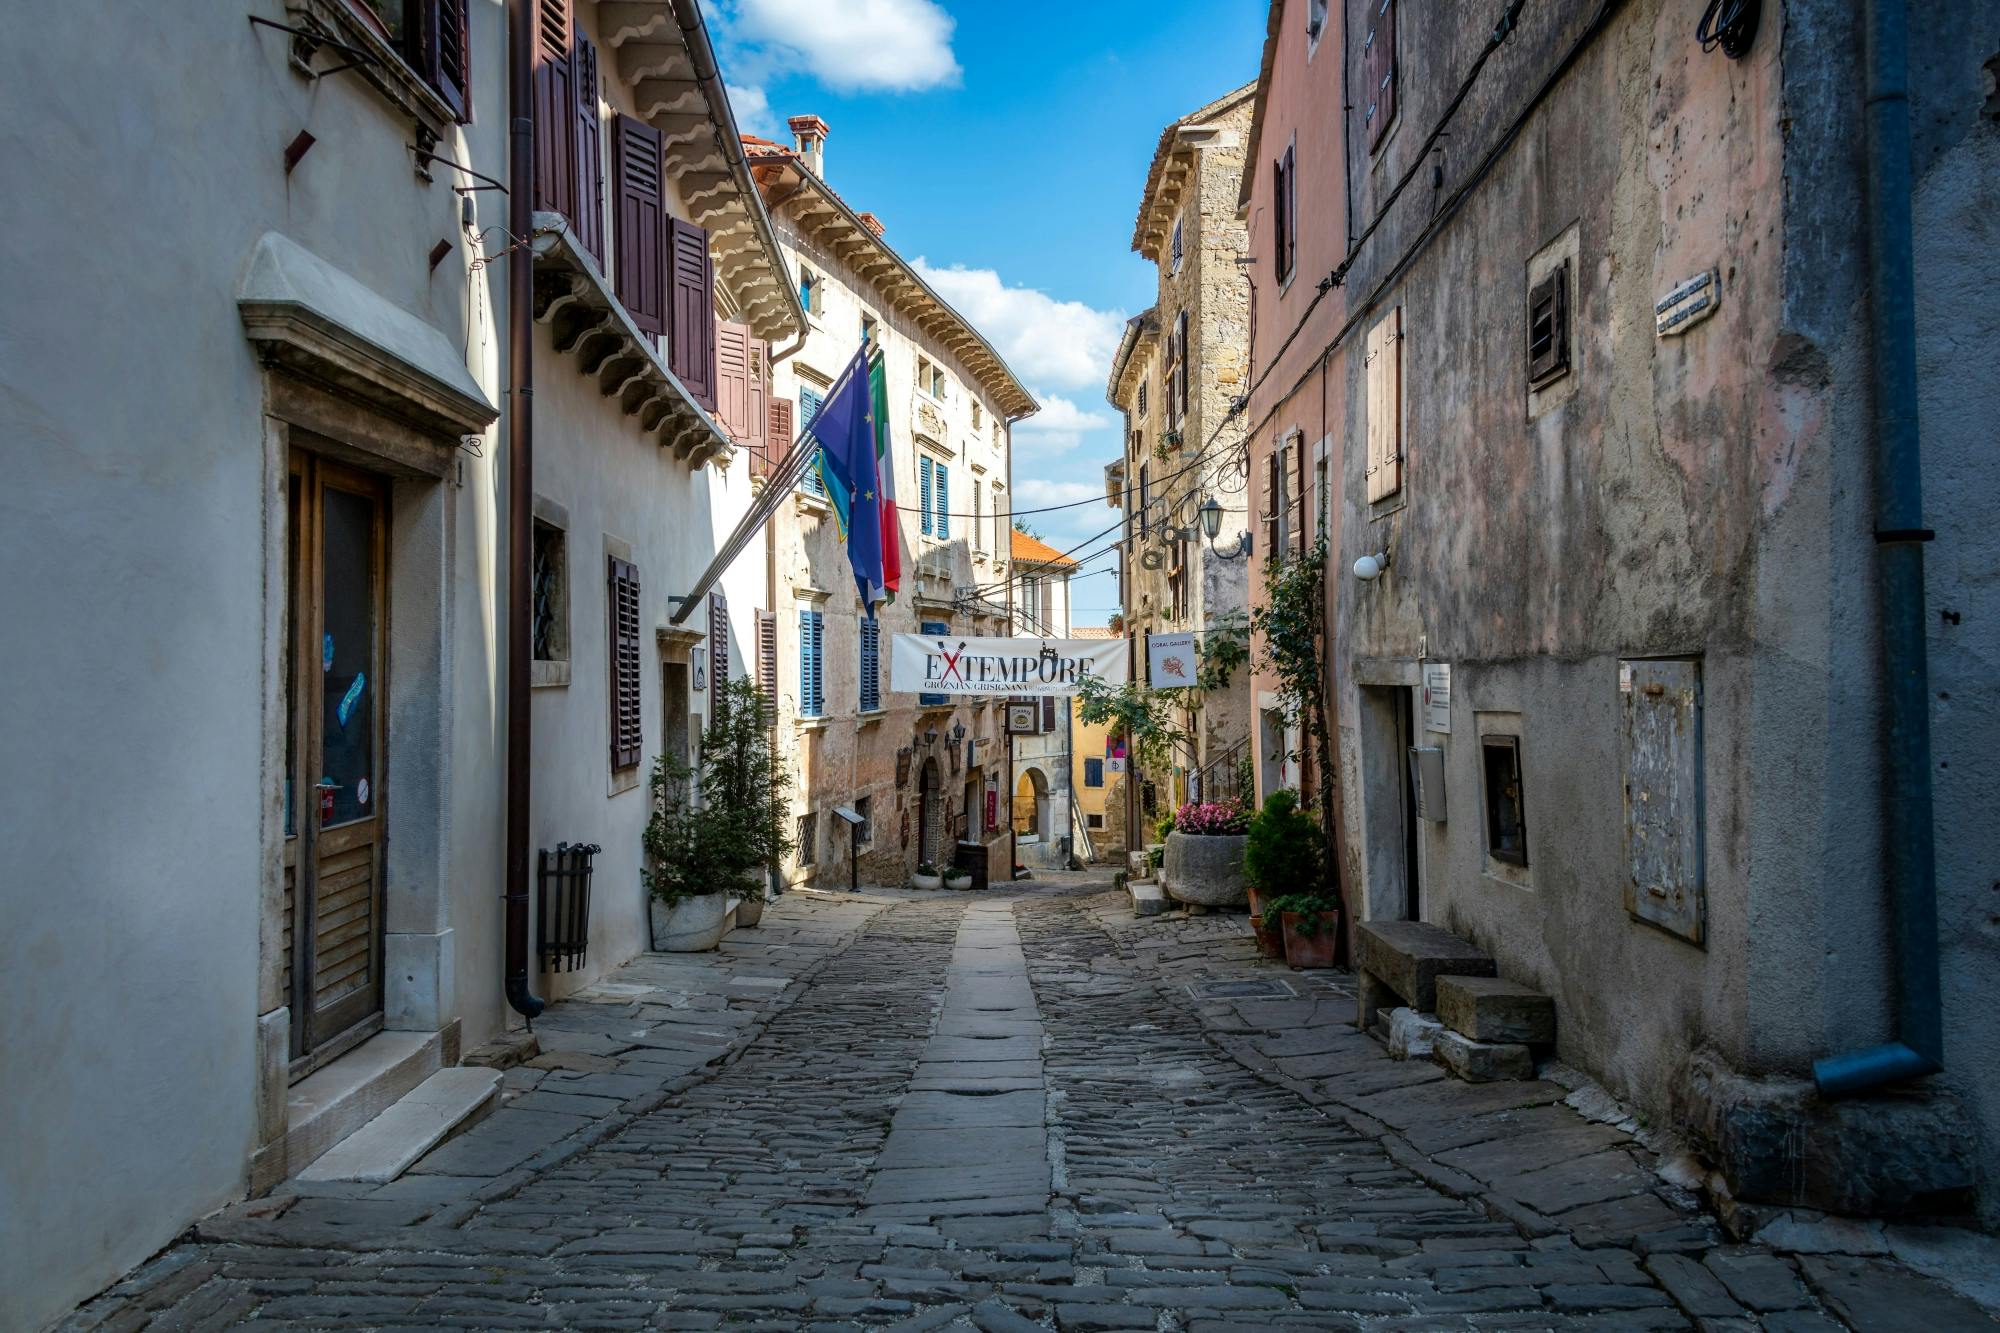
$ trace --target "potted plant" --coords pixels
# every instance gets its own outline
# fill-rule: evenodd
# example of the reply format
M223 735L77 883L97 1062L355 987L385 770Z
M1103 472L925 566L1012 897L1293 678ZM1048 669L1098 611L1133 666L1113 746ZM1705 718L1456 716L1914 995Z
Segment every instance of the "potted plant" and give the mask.
M1283 894L1266 905L1266 918L1275 913L1281 925L1284 958L1290 967L1297 969L1323 969L1333 967L1341 902L1334 896L1317 892Z
M973 884L973 876L970 871L952 865L943 871L943 887L947 890L957 892L970 890Z
M1175 812L1172 831L1167 835L1164 862L1167 893L1179 901L1211 908L1241 906L1247 904L1243 866L1250 815L1240 801L1185 803Z
M1284 944L1280 924L1274 919L1268 919L1259 912L1253 912L1249 919L1260 953L1265 957L1282 960L1285 956Z
M942 870L933 862L925 860L919 863L911 881L913 888L921 890L939 890L943 884Z
M651 776L652 813L641 840L646 862L641 872L651 895L653 946L669 953L714 949L727 927L730 901L738 899L737 924L750 925L761 917L767 870L792 850L784 819L789 777L777 761L761 693L746 679L716 686L715 707L704 740L699 774L677 756L659 755Z

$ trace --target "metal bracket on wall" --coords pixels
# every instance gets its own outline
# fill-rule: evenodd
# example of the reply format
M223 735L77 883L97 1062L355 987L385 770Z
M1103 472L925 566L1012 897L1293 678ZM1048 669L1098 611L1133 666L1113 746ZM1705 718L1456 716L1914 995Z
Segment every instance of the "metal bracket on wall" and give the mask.
M324 34L284 24L256 15L249 15L249 21L252 25L272 28L289 34L293 37L291 62L295 70L308 79L316 80L367 65L379 64L373 53ZM314 70L310 62L321 47L333 48L349 58L346 63L323 70Z

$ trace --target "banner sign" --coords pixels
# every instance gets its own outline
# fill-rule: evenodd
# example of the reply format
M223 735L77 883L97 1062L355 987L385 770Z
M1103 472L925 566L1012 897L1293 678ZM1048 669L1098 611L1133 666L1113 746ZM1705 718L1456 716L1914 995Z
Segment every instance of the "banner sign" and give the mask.
M1121 639L1055 639L1024 637L961 637L953 635L897 634L893 638L891 688L901 692L977 696L1008 695L1076 696L1083 676L1095 676L1112 686L1124 685L1129 677L1125 642Z
M1150 634L1146 635L1149 683L1154 689L1192 687L1197 680L1197 660L1193 632L1170 634Z

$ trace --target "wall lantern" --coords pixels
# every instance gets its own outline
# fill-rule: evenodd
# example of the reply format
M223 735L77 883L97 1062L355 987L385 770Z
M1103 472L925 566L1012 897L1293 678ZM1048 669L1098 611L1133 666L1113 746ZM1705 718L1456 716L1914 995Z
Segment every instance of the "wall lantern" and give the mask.
M1383 550L1377 553L1364 555L1356 560L1352 568L1355 577L1364 582L1373 582L1390 566L1390 553L1386 545Z
M1225 551L1215 548L1215 541L1219 533L1224 510L1211 494L1197 510L1201 529L1213 552L1225 558L1237 558L1248 554L1251 546L1251 535L1247 529L1239 534L1234 550Z
M967 730L964 724L960 722L953 727L951 734L952 743L956 746L963 742Z

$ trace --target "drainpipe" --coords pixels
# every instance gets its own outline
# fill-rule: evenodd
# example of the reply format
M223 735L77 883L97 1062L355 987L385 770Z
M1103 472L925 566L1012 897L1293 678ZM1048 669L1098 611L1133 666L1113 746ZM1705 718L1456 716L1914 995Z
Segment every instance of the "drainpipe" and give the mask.
M531 1025L546 1005L532 990L529 969L529 827L531 736L530 696L532 543L532 297L534 250L526 244L516 244L508 266L508 349L511 401L508 406L508 566L506 620L505 937L505 992L509 1005ZM532 233L533 164L531 63L535 34L528 0L508 0L509 85L509 231L517 238Z
M1875 522L1881 607L1885 730L1883 773L1887 805L1885 855L1896 957L1897 1040L1871 1048L1844 1052L1814 1063L1815 1082L1826 1096L1852 1095L1941 1070L1943 1049L1936 906L1923 546L1934 535L1923 527L1913 300L1912 167L1909 126L1906 0L1867 0L1866 162Z

